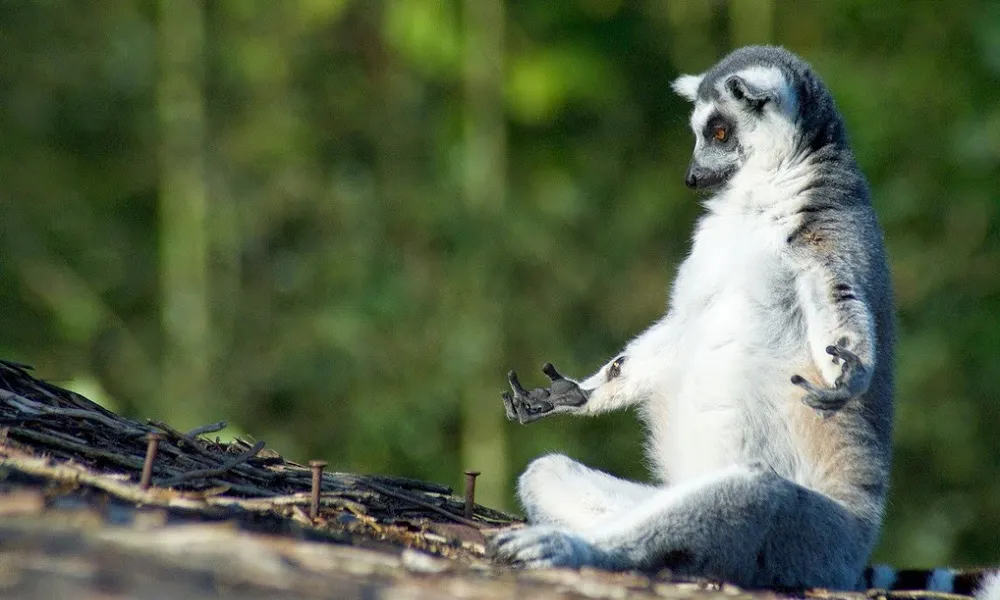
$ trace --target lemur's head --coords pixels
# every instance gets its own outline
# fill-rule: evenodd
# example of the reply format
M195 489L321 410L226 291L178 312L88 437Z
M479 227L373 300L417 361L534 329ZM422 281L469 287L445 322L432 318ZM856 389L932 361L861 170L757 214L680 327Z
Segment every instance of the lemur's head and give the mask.
M696 139L693 155L686 176L687 186L698 189L712 189L728 182L741 170L750 169L772 172L829 145L846 148L843 125L825 86L806 63L783 48L759 46L751 46L734 51L705 73L698 75L683 75L675 80L672 87L678 94L694 103L691 125Z

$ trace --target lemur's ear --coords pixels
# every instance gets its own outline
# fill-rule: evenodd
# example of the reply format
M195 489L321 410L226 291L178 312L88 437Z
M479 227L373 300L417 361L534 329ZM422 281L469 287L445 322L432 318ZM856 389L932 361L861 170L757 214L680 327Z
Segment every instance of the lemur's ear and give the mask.
M756 85L737 75L733 75L726 79L725 86L734 99L745 103L754 110L760 110L763 106L769 102L776 101L777 97L775 92Z
M704 75L683 75L674 80L671 87L679 95L689 101L694 102L697 97L697 92Z

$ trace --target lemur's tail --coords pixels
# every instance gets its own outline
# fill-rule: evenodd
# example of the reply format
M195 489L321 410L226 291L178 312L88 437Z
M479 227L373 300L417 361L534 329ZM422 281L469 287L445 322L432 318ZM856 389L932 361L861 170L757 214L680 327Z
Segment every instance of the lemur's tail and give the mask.
M975 592L976 600L1000 600L1000 571L995 571L984 574Z
M866 568L864 582L867 589L894 590L916 590L951 593L972 596L977 600L1000 600L1000 570L992 569L961 569L939 568L922 570L912 569L896 569L882 564Z

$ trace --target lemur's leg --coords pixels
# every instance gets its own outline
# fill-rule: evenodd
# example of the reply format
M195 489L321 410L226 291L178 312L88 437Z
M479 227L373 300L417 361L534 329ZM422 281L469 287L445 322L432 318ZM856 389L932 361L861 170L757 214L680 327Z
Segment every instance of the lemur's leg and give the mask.
M560 454L549 454L531 462L518 481L518 497L528 516L529 522L535 525L541 524L562 527L572 531L580 531L596 525L605 518L612 518L634 507L656 493L657 487L624 480L591 468Z
M502 394L508 419L525 424L554 414L569 413L592 415L624 408L646 400L653 392L665 365L669 359L666 355L670 348L671 326L666 319L655 324L634 340L617 356L595 373L580 382L563 376L548 362L541 369L551 381L550 387L529 390L522 387L515 372L511 371L508 375L511 391Z
M817 261L799 280L798 291L804 311L807 338L814 361L823 377L823 381L812 382L795 373L790 382L808 391L802 402L826 415L839 410L850 400L862 395L868 390L876 361L876 334L874 317L850 276L852 269L834 262L828 263Z
M550 526L539 526L501 532L489 541L490 550L498 559L532 568L593 566L617 570L670 568L676 573L709 575L747 587L797 587L804 584L850 590L857 585L874 536L874 520L853 515L840 503L783 478L768 469L734 467L682 484L662 489L630 510L577 533Z

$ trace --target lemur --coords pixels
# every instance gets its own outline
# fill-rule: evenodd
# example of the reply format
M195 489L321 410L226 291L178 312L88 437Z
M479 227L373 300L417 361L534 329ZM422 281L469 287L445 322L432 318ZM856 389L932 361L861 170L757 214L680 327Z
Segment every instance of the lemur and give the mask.
M648 454L661 486L625 481L554 453L534 460L520 477L517 490L531 526L502 532L490 539L490 550L498 559L525 567L592 566L616 570L669 568L675 574L712 577L750 588L862 588L865 565L880 530L889 479L893 414L894 307L883 237L871 203L868 185L848 143L844 123L826 86L804 61L780 47L748 47L734 51L704 74L679 76L672 89L695 105L690 122L696 141L685 184L708 194L690 249L673 282L667 313L593 374L579 382L563 376L550 363L541 368L551 381L548 388L525 390L512 370L503 400L508 418L524 424L558 413L592 415L636 405L649 433Z
M592 566L614 569L670 569L675 573L722 579L746 587L909 588L976 593L978 600L1000 600L1000 571L898 571L884 567L864 568L880 528L889 478L893 408L894 317L891 285L881 231L871 204L868 185L849 146L843 121L825 85L804 61L782 48L757 46L735 50L704 74L679 76L672 88L695 105L690 123L697 139L685 184L710 194L694 233L691 253L678 270L667 313L594 374L579 382L562 376L550 363L543 366L551 387L525 390L512 370L503 400L508 418L524 424L558 413L591 415L637 405L650 433L648 452L661 486L625 481L556 454L537 458L520 477L517 492L533 526L499 533L488 544L495 557L525 567Z

